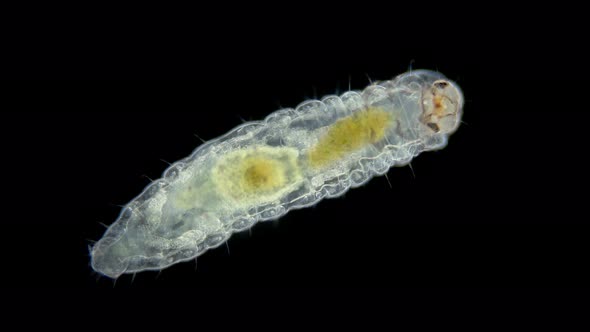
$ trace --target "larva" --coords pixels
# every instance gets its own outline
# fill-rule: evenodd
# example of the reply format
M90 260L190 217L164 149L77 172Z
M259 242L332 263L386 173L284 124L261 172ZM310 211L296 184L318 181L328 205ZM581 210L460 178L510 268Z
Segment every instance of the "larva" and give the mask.
M171 165L164 173L162 178L151 183L143 192L124 207L120 215L91 250L91 266L98 272L113 278L125 273L162 269L178 262L189 260L225 242L233 233L247 229L259 221L277 219L291 210L317 204L322 198L340 196L350 188L358 187L375 176L385 174L390 167L406 165L420 152L442 148L459 125L462 113L463 97L459 87L440 73L424 70L405 73L387 81L371 84L360 92L350 91L338 96L327 96L321 99L304 102L294 109L282 109L271 114L262 121L244 123L222 136L198 147L190 156Z

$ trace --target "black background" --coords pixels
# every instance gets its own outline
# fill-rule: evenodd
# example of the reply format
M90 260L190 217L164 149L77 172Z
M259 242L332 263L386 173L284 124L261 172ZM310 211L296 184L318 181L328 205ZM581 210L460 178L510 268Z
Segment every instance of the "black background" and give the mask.
M344 21L330 29L273 30L271 25L228 30L227 26L192 27L192 33L174 34L184 27L166 30L130 28L101 40L101 30L81 33L66 27L70 38L59 42L51 38L62 31L36 34L27 52L17 52L5 69L3 87L2 139L5 189L3 225L3 287L88 288L194 287L198 288L263 287L587 287L588 233L585 145L588 129L586 55L566 34L555 34L551 27L526 27L516 30L494 26L478 28L432 25L425 21L408 28L386 24L351 26ZM251 231L233 235L227 244L198 257L198 267L192 262L177 264L159 273L146 272L113 280L94 274L89 266L88 247L105 232L100 223L111 224L123 206L163 172L167 164L188 156L203 140L213 139L245 121L257 120L282 107L293 107L303 101L366 86L371 80L386 80L411 68L439 70L462 87L465 96L464 123L443 150L421 154L412 162L413 172L407 167L391 169L388 175L391 185L381 176L339 198L326 200L313 207L292 211L278 221L259 223Z

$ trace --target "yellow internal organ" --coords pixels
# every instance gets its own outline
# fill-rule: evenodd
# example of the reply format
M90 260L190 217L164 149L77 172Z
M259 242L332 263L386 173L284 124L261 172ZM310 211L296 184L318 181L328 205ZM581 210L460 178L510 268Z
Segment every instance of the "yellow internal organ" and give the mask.
M245 159L240 166L241 168L238 172L238 185L243 192L247 193L258 192L256 191L264 192L271 191L284 186L286 179L282 165L278 161L271 159L266 159L262 157Z
M261 146L253 148L235 151L220 160L212 172L212 177L218 191L224 196L243 203L262 202L277 199L299 181L301 177L297 162L297 154L296 150L285 148L274 148Z
M368 108L336 122L331 127L315 146L311 148L308 154L308 159L311 166L315 168L322 167L342 158L346 155L359 149L369 144L378 142L384 138L387 129L392 123L392 115L380 108Z

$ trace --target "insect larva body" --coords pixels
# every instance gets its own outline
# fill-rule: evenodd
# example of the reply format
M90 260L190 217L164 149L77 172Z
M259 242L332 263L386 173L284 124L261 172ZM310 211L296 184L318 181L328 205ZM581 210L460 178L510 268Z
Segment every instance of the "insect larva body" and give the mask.
M370 85L361 92L350 91L342 95L304 102L295 109L282 109L271 114L263 121L246 123L196 149L190 156L171 165L160 179L155 181L125 207L117 220L92 249L92 266L96 271L113 278L122 274L164 268L180 261L189 260L226 241L232 233L246 229L259 221L279 218L290 210L315 204L325 197L335 197L364 183L374 176L384 174L393 166L407 165L419 152L443 148L447 143L448 136L457 129L462 114L463 98L458 87L439 73L421 70L402 74L391 80Z

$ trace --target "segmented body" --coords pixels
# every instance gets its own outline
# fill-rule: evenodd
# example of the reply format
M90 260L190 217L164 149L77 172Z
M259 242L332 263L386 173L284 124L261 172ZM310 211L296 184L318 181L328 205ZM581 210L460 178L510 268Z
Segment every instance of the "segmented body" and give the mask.
M361 92L350 91L343 94L305 102L294 109L282 109L271 114L263 121L245 123L222 136L198 147L190 156L171 165L160 179L155 181L125 207L118 218L92 250L92 265L95 270L110 277L146 270L161 269L180 261L189 260L225 242L232 233L246 229L260 221L279 218L290 210L312 205L327 197L336 197L376 176L386 173L390 167L406 165L417 155L423 151L443 148L447 143L448 137L459 126L464 99L458 87L439 73L421 70L402 74L391 80L370 85Z

